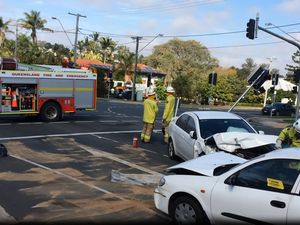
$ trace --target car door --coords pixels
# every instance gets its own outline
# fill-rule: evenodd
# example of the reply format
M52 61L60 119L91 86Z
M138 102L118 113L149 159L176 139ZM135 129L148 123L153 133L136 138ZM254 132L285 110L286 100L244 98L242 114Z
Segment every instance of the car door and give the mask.
M175 126L176 127L172 128L172 138L175 150L177 155L185 159L183 151L185 146L184 143L185 143L184 139L186 131L185 131L187 123L189 116L186 114L182 114L176 121Z
M185 159L189 160L194 158L194 149L195 141L197 140L196 125L195 121L193 117L189 115L188 117L186 126L182 135L183 135L183 145L182 152ZM193 137L191 137L190 132L193 131Z
M257 162L244 168L225 179L220 179L214 187L211 199L211 209L215 222L218 224L227 223L225 224L236 223L256 223L287 224L287 212L291 200L293 196L292 190L300 172L297 169L289 168L289 165L296 163L300 164L300 160L282 159L271 159L273 160L268 160Z

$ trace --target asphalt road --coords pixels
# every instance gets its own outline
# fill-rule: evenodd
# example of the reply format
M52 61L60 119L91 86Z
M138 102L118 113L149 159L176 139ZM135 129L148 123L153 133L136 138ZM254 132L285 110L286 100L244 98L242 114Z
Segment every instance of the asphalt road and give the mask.
M164 174L164 169L180 162L168 159L166 146L163 142L160 123L162 119L163 105L161 103L154 134L150 144L140 143L138 148L132 148L132 140L135 136L139 137L142 126L142 117L143 109L142 104L123 101L112 101L100 100L97 105L97 111L79 112L74 115L65 116L63 121L52 123L44 123L33 117L0 117L0 141L8 148L9 156L0 159L0 185L2 192L0 196L0 222L16 221L21 222L89 222L104 223L108 222L119 223L149 222L166 224L170 222L168 218L156 210L153 201L153 191L160 177ZM234 112L250 120L256 129L263 130L268 134L278 134L282 126L264 122L271 121L269 117L262 117L259 110L236 110ZM189 110L209 110L208 108L198 107L182 106L178 113Z

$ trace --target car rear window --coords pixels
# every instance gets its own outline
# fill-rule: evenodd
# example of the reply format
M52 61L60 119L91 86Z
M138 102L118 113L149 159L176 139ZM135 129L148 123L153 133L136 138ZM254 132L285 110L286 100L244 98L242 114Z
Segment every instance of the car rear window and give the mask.
M201 137L204 138L204 139L217 133L230 132L236 131L240 132L255 133L255 132L246 122L241 119L200 119L199 121Z

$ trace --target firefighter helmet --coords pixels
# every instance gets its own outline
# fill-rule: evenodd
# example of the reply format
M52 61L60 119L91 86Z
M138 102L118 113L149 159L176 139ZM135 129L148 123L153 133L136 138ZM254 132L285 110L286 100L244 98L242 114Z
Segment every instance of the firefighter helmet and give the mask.
M156 94L154 88L151 88L149 89L147 94L149 95L147 96L155 95Z
M169 86L168 86L166 90L166 91L170 93L174 93L175 91L173 87Z

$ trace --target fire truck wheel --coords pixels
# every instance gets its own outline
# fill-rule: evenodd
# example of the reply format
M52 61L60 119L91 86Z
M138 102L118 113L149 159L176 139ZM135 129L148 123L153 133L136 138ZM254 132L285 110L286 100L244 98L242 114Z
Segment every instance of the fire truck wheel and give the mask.
M41 116L43 121L48 122L58 121L61 117L61 110L58 104L54 102L47 102L49 103L45 103L45 104L42 108L41 112Z

